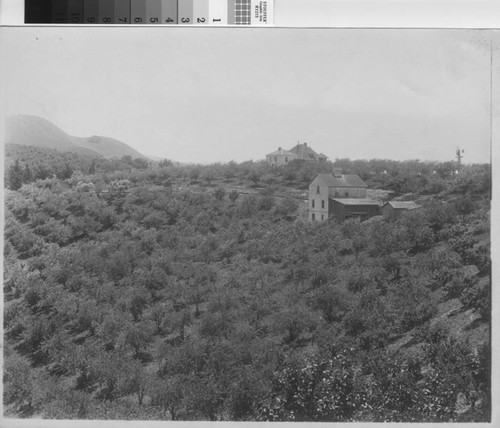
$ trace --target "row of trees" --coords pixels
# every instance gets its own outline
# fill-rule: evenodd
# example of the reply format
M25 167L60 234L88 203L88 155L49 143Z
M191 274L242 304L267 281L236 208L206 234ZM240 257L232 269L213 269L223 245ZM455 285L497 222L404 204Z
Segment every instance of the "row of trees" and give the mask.
M64 153L54 150L11 144L6 146L7 167L5 181L10 189L17 190L21 185L54 176L60 179L70 178L74 172L79 171L84 174L95 174L100 173L108 178L111 173L148 184L152 182L163 185L169 182L187 180L191 183L201 183L210 186L216 183L233 182L254 186L288 186L305 190L318 173L329 173L335 168L341 168L345 174L358 174L370 187L387 189L397 193L435 194L450 189L463 193L488 191L491 186L491 174L489 165L475 165L463 167L458 170L455 162L396 161L379 159L361 160L337 159L333 162L308 162L295 160L282 167L274 167L263 161L232 162L207 165L178 165L169 160L164 160L158 163L148 161L142 158L132 159L129 155L119 159L93 158L73 153ZM156 167L150 168L154 163Z
M108 159L69 152L61 152L57 150L12 144L8 144L5 148L6 165L5 172L5 183L10 190L18 190L22 185L53 177L64 180L70 178L76 172L87 174L94 174L98 172L107 173L115 171L130 171L134 169L146 169L151 163L142 157L134 159L130 156L124 156L120 159Z

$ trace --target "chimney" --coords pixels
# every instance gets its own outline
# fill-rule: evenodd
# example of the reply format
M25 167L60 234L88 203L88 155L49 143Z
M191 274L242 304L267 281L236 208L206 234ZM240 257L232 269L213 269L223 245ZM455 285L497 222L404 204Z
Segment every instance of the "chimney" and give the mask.
M278 147L278 151L281 151L282 149L282 147Z
M333 176L336 177L342 177L342 169L340 168L333 168Z
M306 148L307 146L307 142L304 142L303 144Z

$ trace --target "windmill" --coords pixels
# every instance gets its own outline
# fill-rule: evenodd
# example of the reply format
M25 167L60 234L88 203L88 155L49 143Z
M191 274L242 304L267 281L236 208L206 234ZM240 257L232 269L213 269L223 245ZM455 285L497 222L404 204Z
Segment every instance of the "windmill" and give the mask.
M457 163L459 169L461 166L461 161L463 156L464 150L465 149L459 149L461 148L457 147L456 151Z

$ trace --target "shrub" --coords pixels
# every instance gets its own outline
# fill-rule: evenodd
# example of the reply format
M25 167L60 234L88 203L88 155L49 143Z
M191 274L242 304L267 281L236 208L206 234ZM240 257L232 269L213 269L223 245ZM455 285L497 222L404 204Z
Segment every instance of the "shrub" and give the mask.
M363 316L363 315L358 312L358 310L350 310L344 317L342 323L347 334L353 336L357 336L363 332L367 329L366 321Z
M282 368L274 373L272 378L273 388L271 395L260 408L260 420L273 421L321 421L326 422L349 421L358 404L354 392L354 373L352 365L348 358L341 354L327 360L313 359L287 364Z
M483 243L478 245L465 251L464 254L465 263L472 264L477 266L481 274L489 274L491 270L491 262L490 249L489 244Z
M349 298L348 294L337 289L325 285L316 295L315 298L315 307L320 310L325 320L329 323L341 320L348 308L349 304Z
M369 277L362 272L358 272L349 278L347 285L347 289L353 293L358 293L371 285L372 285L372 278Z
M295 199L288 197L281 200L276 206L274 210L274 213L279 216L288 219L294 214L295 214L299 207L299 202Z
M436 175L433 175L428 181L424 189L424 193L431 194L436 194L441 192L445 190L447 186L445 181L440 177Z
M491 282L482 286L478 284L476 286L470 287L464 290L460 296L460 300L465 308L472 308L477 311L483 320L489 321L491 316Z
M474 278L467 277L461 273L456 273L452 279L443 286L444 299L450 299L459 297L466 289L472 286L474 282Z
M214 194L215 198L219 201L223 200L226 193L226 192L223 187L218 187L214 192Z
M419 326L423 324L434 316L437 312L437 306L435 302L430 301L426 301L419 304L414 308L407 308L403 313L401 323L404 330L407 331Z
M239 196L239 194L236 190L232 190L229 194L228 196L231 202L234 203Z

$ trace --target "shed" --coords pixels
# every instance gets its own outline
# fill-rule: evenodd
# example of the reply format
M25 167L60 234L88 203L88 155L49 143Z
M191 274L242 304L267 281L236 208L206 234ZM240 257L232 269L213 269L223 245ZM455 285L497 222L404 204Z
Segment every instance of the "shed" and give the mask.
M367 220L367 219L380 214L380 202L374 200L362 198L329 198L329 210L333 215L336 222L341 223L346 219L351 218L358 218L362 221Z
M403 212L421 208L421 206L416 204L414 201L389 201L384 204L382 209L383 217L388 220L393 220L399 218Z

